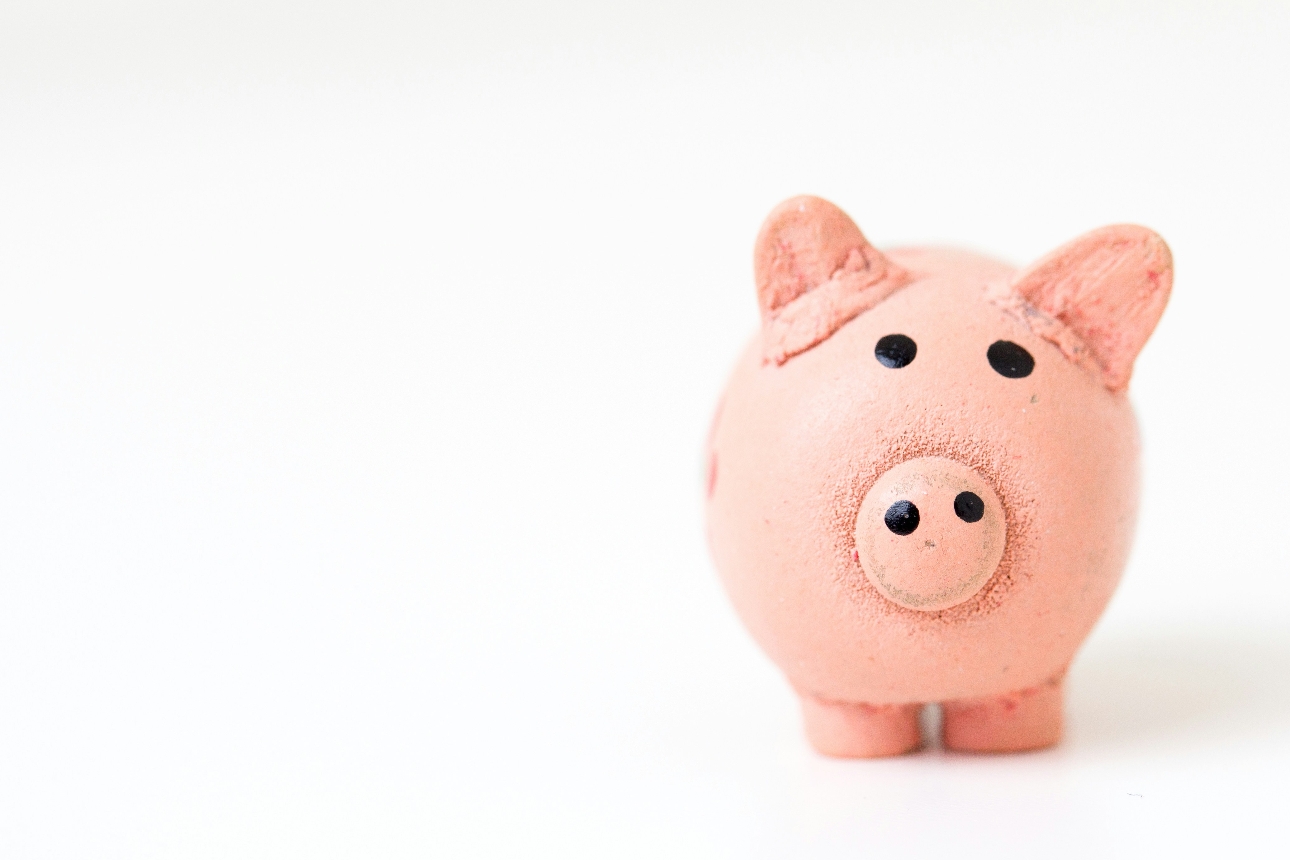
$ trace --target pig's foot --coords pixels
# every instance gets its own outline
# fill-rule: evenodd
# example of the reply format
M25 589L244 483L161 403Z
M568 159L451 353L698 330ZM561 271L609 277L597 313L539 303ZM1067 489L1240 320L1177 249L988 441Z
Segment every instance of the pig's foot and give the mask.
M876 705L831 701L803 693L801 697L806 735L813 747L824 755L847 758L871 758L899 755L918 749L922 744L919 716L922 705Z
M1056 678L1037 687L989 698L943 702L943 742L946 749L969 752L1009 752L1039 749L1055 745L1061 739L1063 720L1062 713L1063 699L1062 678Z

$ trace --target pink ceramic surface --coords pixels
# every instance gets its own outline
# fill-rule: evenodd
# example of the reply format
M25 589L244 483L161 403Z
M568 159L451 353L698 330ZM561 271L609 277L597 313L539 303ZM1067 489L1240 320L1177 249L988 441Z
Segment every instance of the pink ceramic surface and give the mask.
M890 755L918 747L918 705L943 702L945 745L964 750L1017 750L1053 744L1061 734L1061 682L1069 662L1110 599L1125 562L1135 521L1138 450L1135 420L1125 392L1136 356L1165 308L1173 273L1165 242L1145 228L1120 224L1084 235L1023 271L966 252L934 249L875 250L843 212L817 197L788 200L770 215L756 243L755 264L763 325L740 359L716 414L708 452L708 529L716 565L739 615L802 698L807 735L820 752L848 756Z

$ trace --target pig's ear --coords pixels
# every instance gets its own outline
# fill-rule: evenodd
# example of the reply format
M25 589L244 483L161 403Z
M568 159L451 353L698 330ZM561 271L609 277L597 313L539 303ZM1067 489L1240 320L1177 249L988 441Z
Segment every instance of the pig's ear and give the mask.
M1101 370L1103 382L1111 391L1122 391L1128 384L1135 359L1158 322L1170 294L1173 273L1171 254L1162 238L1149 229L1134 225L1115 225L1097 229L1066 244L1019 274L1011 289L1034 308L1066 325L1080 340L1077 349L1090 351L1093 363Z
M765 359L779 364L827 339L846 322L870 308L909 280L908 275L871 246L851 219L836 206L818 197L800 196L781 203L767 218L756 241L754 266L763 326Z

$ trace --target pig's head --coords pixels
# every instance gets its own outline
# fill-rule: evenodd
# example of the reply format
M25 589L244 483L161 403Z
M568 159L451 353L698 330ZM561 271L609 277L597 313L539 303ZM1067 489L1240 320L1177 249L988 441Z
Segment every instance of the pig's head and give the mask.
M735 491L765 501L765 529L778 528L775 517L830 521L798 529L805 535L792 551L808 559L844 550L851 557L829 565L858 572L888 602L921 615L987 599L983 588L994 579L999 599L1016 578L1014 569L1041 544L1050 568L1062 554L1089 557L1088 569L1097 568L1096 553L1120 555L1133 505L1119 489L1133 481L1114 472L1133 470L1133 429L1123 430L1124 396L1136 357L1163 311L1171 286L1171 257L1163 240L1145 228L1120 224L1088 233L1020 272L977 256L951 251L877 251L843 211L819 198L799 196L772 212L757 241L754 266L763 326L755 350L758 396L744 402L745 424L759 426L726 443L746 466L762 458L759 476L744 468ZM714 455L710 480L716 484L719 466ZM1095 593L1111 593L1099 580Z

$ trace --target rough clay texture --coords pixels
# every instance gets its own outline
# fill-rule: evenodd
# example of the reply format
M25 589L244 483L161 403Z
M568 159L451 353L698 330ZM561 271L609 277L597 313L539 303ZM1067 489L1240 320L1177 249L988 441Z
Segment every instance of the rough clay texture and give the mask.
M930 611L947 609L972 597L999 566L1007 534L1002 506L989 483L967 465L945 458L917 458L903 462L884 473L866 495L856 520L855 537L859 562L870 582L888 599L904 607ZM885 512L898 501L912 501L922 514L915 536L892 533L885 523ZM954 513L954 498L961 491L974 492L984 503L981 521L967 523Z
M1149 337L1166 304L1172 286L1172 258L1166 243L1152 231L1135 225L1113 225L1090 232L1059 249L1021 273L1008 288L1014 300L1008 302L1010 309L1021 309L1038 333L1057 344L1069 359L1083 364L1088 349L1108 388L1118 392L1127 386L1135 359Z
M860 728L849 746L837 733L877 712L851 707L947 702L946 738L966 749L1017 749L1054 742L1060 733L1060 678L1116 588L1128 552L1136 513L1138 446L1135 419L1124 392L1134 359L1167 301L1171 274L1164 242L1142 227L1110 227L1084 236L1019 275L1004 265L966 252L933 249L875 250L831 203L798 197L773 212L755 251L764 324L739 361L723 398L709 439L708 528L711 548L724 585L747 628L809 704L807 715L839 755L880 755L908 745L895 733L866 747ZM1006 541L997 565L974 593L950 607L929 611L899 604L877 590L860 562L857 519L868 493L888 471L918 458L942 458L964 467L988 485L1001 508ZM781 311L815 292L811 280L838 281L840 268L858 247L872 270L893 278L884 298L848 316L833 301L813 321L786 323ZM986 348L1001 338L1023 346L1035 359L1034 371L1024 378L1007 378L990 368ZM887 368L873 357L876 341L897 332L917 343L916 359L904 368ZM823 703L832 703L846 712L822 718Z
M766 360L780 363L828 338L837 328L908 282L908 275L871 247L853 221L839 209L819 198L799 197L784 202L767 218L756 243L755 260L763 325L763 346Z

